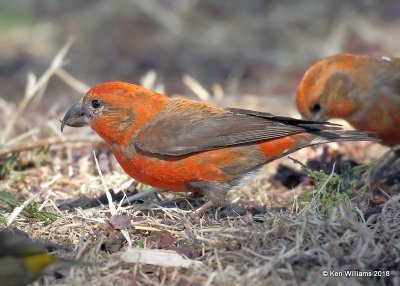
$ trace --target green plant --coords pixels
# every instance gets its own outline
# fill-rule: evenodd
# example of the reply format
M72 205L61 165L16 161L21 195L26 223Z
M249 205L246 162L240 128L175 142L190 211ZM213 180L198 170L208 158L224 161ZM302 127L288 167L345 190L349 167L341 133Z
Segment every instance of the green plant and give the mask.
M141 238L137 238L135 241L136 246L139 248L144 248L144 244L145 240L142 236Z
M328 174L321 170L319 171L313 170L297 160L291 158L295 163L300 164L302 168L310 178L312 178L314 182L315 188L312 190L304 192L298 199L300 207L305 207L306 205L315 207L319 212L326 214L330 213L332 209L342 203L349 203L348 190L356 187L363 178L365 173L369 169L365 166L358 167L353 167L348 164L341 164L341 173L338 174L333 171L329 174Z
M7 155L6 155L5 159L0 171L0 175L3 175L9 173L14 170L19 160L19 153L11 153Z
M53 222L60 217L56 213L39 210L39 204L35 202L31 202L31 203L27 205L24 209L25 213L46 223L47 224ZM20 206L23 202L20 201L16 199L15 194L9 191L0 191L0 201L14 208ZM5 219L3 215L4 221Z

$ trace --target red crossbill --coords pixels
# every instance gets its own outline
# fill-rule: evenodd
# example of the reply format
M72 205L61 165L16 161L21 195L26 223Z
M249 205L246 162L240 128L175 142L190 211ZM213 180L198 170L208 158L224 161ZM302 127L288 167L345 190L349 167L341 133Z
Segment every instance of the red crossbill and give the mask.
M366 131L345 131L336 125L328 122L319 122L272 115L272 114L241 109L216 107L207 103L178 98L172 98L130 83L118 82L111 82L98 85L89 90L80 102L70 108L62 120L61 131L65 125L76 127L88 125L107 142L120 165L131 176L140 182L169 191L199 192L209 197L213 203L219 203L224 199L228 190L241 183L265 164L302 148L316 144L342 141L373 140Z
M310 67L299 84L297 92L297 107L303 118L313 120L327 120L333 118L340 118L345 120L356 129L369 131L375 134L385 145L392 146L400 143L400 59L391 57L378 57L347 54L340 54L320 60Z

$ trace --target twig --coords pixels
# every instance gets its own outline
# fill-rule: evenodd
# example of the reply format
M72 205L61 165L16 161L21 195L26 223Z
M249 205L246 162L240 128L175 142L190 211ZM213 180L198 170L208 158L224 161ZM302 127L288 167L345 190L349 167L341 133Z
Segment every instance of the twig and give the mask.
M11 153L17 153L25 151L28 151L33 149L45 147L51 145L56 145L74 143L78 143L97 144L103 142L99 139L93 139L71 138L67 138L65 139L57 137L50 137L33 142L25 143L13 146L2 148L0 150L0 156L2 156Z
M49 182L41 184L40 186L41 190L35 195L23 202L20 206L16 207L15 208L8 218L7 221L7 226L9 226L13 223L16 218L23 210L27 206L35 199L38 197L59 179L63 176L60 174L58 174Z
M109 208L111 215L116 215L117 213L115 206L113 202L112 197L110 193L107 185L104 178L99 165L96 155L95 151L93 149L93 156L95 161L96 167L100 176L103 186L105 191L109 206Z
M156 82L157 77L157 73L153 70L149 70L140 80L140 84L146 88L150 89L154 89Z
M220 100L222 101L225 96L224 91L221 85L222 84L216 83L215 82L212 86L212 88L213 94L216 100Z
M112 199L112 197L108 189L108 187L102 174L98 161L94 150L93 149L93 154L96 165L96 167L101 178L105 191L109 206L109 208L111 215L117 215L118 212L117 212L116 208ZM129 247L132 247L132 242L129 235L128 231L125 229L121 229L120 231L126 240L128 244Z
M56 72L61 66L64 58L66 54L74 41L70 38L54 58L48 69L44 72L40 78L36 82L36 77L31 73L28 74L28 82L24 97L17 107L15 111L12 116L8 122L1 135L1 141L6 142L16 122L25 108L27 107L29 103L32 99L41 89Z
M62 68L60 68L56 71L56 75L68 85L77 91L81 93L86 93L90 88L88 85L81 81L76 78Z
M208 101L210 99L210 95L208 91L197 81L195 79L188 75L184 75L183 77L183 81L186 86L192 90L192 92L202 100L204 101Z
M13 145L20 141L21 141L34 135L38 133L39 133L40 129L38 128L33 128L35 129L31 129L26 132L21 134L14 138L10 140L9 140L7 145Z

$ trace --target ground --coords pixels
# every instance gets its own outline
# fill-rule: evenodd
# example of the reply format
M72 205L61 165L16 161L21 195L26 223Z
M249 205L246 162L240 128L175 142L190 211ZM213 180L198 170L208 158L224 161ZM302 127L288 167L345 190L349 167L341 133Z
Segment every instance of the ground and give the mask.
M400 281L400 230L399 161L376 179L371 174L389 148L370 142L335 143L304 149L266 165L250 185L230 191L225 203L202 214L193 213L206 200L189 194L159 193L139 198L127 204L123 203L126 196L136 196L150 190L124 173L102 140L88 128L77 129L67 128L61 135L59 120L71 104L79 99L88 86L103 81L118 79L132 81L177 96L206 100L218 105L261 110L287 116L298 116L293 98L297 84L307 66L320 57L344 50L358 52L396 55L398 23L396 1L371 1L368 5L338 1L335 15L328 17L333 7L312 0L295 8L277 3L244 5L237 1L231 5L191 1L162 4L156 1L139 1L111 6L105 1L89 1L83 6L75 4L52 5L48 2L15 1L21 7L28 5L28 15L11 4L0 3L0 14L8 10L0 36L4 43L0 63L1 96L0 101L0 228L11 227L24 231L31 238L57 244L55 255L87 262L87 265L51 272L37 281L33 285L191 285L398 285ZM69 35L76 32L75 39L64 44ZM25 77L33 69L35 76ZM130 244L134 249L127 253Z

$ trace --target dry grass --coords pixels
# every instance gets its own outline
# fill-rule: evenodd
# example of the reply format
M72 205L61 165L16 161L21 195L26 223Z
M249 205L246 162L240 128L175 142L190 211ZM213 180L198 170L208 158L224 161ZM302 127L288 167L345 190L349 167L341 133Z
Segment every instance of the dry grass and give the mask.
M400 265L400 195L388 196L375 213L368 212L368 196L359 199L356 204L346 198L324 213L320 211L322 200L300 201L299 195L311 184L302 184L293 190L288 190L269 181L276 165L272 164L264 170L263 176L249 189L231 192L228 206L208 212L200 217L192 213L199 201L190 201L194 206L161 207L159 202L176 197L170 194L161 194L143 199L130 205L121 205L125 197L113 203L110 193L106 204L90 208L83 208L81 204L71 210L61 210L58 203L77 196L101 197L105 190L126 191L130 188L143 189L122 172L103 145L91 135L81 142L61 135L58 130L58 113L36 117L36 122L27 122L12 114L20 114L36 96L42 94L47 82L54 74L78 90L83 89L84 85L62 70L62 61L69 43L60 52L51 66L37 81L30 75L26 96L19 105L14 106L4 101L0 102L0 108L5 111L0 119L3 147L0 151L3 170L0 191L12 192L20 202L36 201L37 207L32 213L27 210L28 202L18 209L3 200L1 204L3 223L19 228L35 238L40 238L71 247L73 251L65 255L95 263L92 267L73 268L62 280L49 275L35 285L112 285L279 285L283 284L298 285L398 285L400 278L398 270ZM192 261L188 267L186 259L182 267L168 267L154 258L155 265L134 262L123 256L128 244L153 251L148 255L160 256L160 251L166 249L183 254ZM354 270L359 271L390 271L376 277L323 277L322 272L331 270L336 271ZM191 85L194 92L204 97L209 94L193 79L186 76L186 84ZM38 139L38 131L31 126L42 126L42 132L55 139ZM56 220L50 220L37 215L42 210L52 213ZM143 79L147 85L155 85L154 75L149 74ZM303 161L314 151L310 150L297 153ZM315 191L329 194L332 190L321 188ZM93 159L93 149L97 155L96 165ZM117 226L121 219L125 223L122 228ZM360 199L366 204L360 207ZM326 183L333 177L328 176Z

